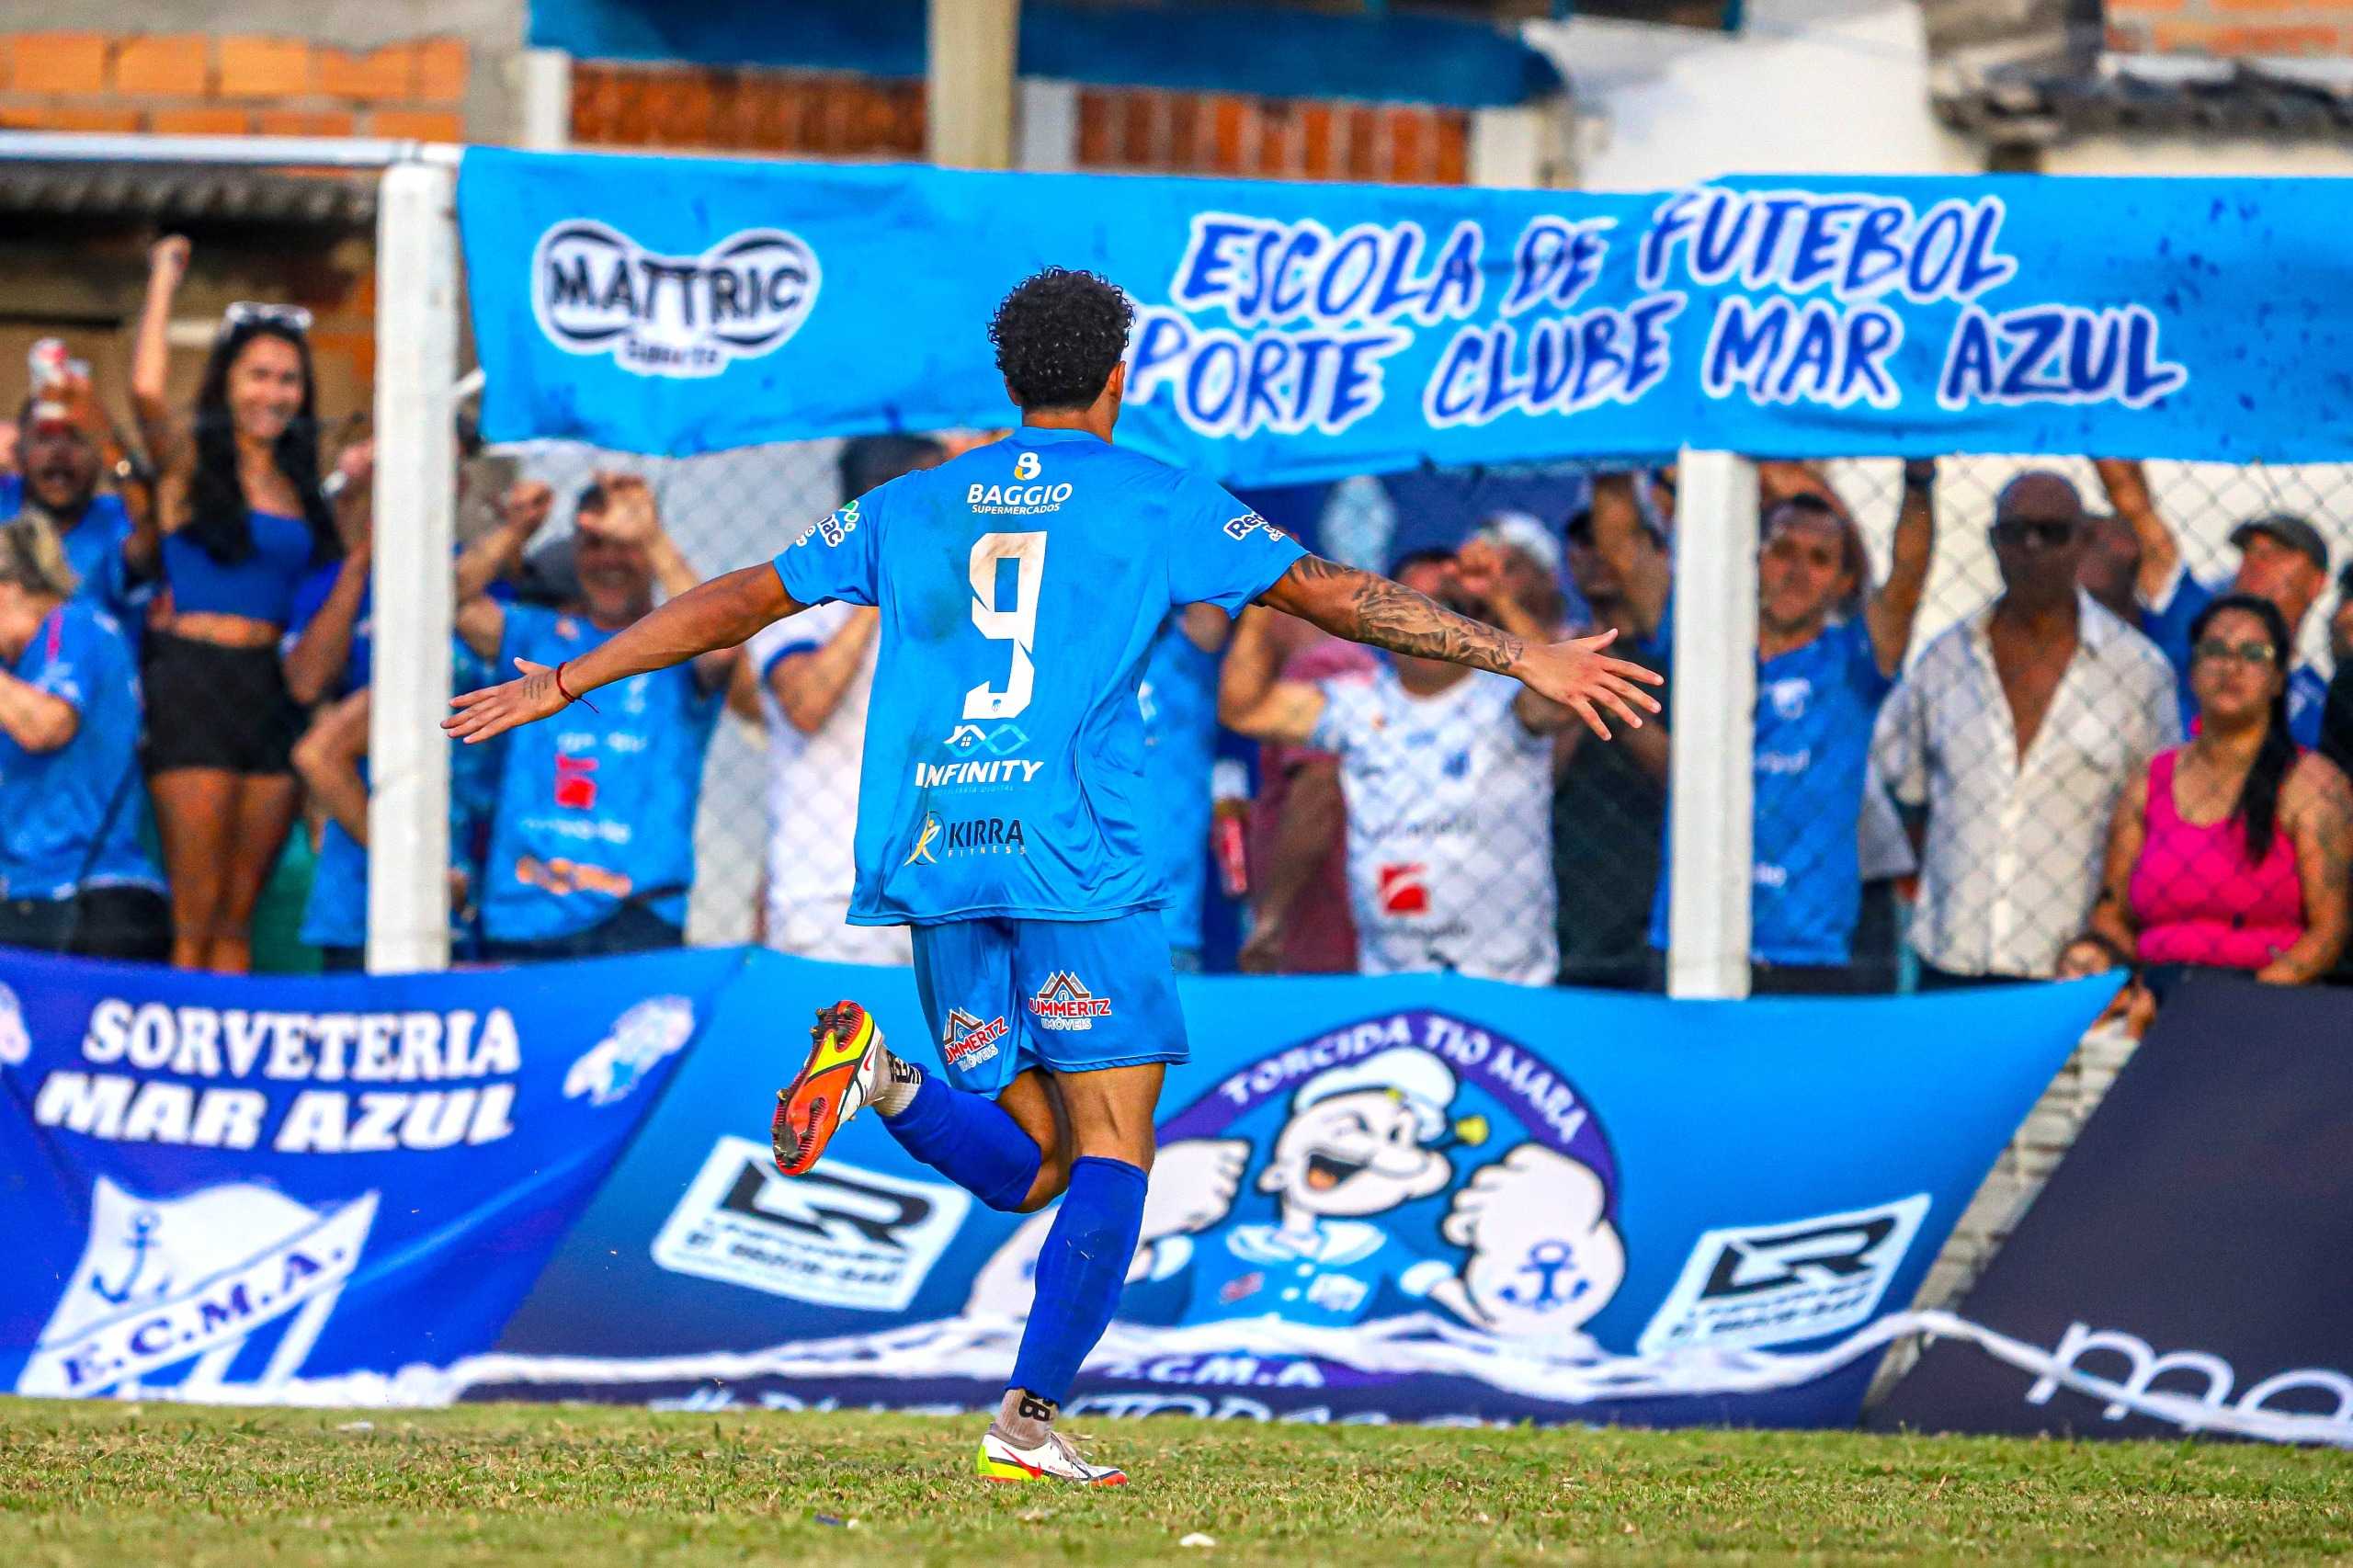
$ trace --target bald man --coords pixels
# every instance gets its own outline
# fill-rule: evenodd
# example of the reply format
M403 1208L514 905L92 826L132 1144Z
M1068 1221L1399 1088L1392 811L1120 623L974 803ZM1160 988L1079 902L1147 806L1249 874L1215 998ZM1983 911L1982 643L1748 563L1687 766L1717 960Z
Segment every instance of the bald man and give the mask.
M1927 810L1919 905L1913 926L1925 987L2050 976L2067 940L2081 929L2097 894L2109 819L2118 796L2154 754L2180 738L2170 666L2154 646L2077 585L2086 545L2082 502L2073 483L2052 472L2028 471L2002 490L1989 534L2005 588L1999 598L1933 641L1881 713L1874 756L1898 801Z

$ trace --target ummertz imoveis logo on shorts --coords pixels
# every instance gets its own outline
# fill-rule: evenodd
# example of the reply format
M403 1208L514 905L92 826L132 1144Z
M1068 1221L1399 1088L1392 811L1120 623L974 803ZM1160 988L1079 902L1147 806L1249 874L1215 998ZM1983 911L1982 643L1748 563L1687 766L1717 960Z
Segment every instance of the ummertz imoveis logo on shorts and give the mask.
M535 320L551 342L570 354L611 355L623 369L643 375L692 379L718 375L733 360L770 354L798 332L817 300L822 276L815 253L794 233L771 228L739 231L696 256L659 255L607 224L585 219L559 222L543 233L531 257Z

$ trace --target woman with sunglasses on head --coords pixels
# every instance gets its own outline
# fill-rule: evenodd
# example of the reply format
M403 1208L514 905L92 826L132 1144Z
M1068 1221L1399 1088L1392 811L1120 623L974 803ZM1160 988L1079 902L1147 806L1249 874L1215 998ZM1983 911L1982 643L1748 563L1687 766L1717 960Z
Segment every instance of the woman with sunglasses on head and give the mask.
M2328 971L2346 943L2348 923L2348 864L2353 862L2353 788L2332 763L2298 746L2289 733L2286 692L2292 647L2287 621L2268 599L2234 593L2209 605L2191 627L2190 687L2198 708L2195 739L2158 755L2120 800L2109 837L2105 886L2092 928L2136 957L2160 994L2188 971L2226 969L2276 983L2306 983Z
M155 245L131 374L133 404L158 470L165 586L146 640L147 765L172 896L175 965L233 972L250 969L253 911L294 823L299 790L290 756L305 718L290 691L279 648L298 586L313 565L347 555L338 527L360 528L367 485L347 485L340 520L321 485L308 312L294 307L243 304L229 307L204 368L191 423L178 426L165 404L171 307L189 256L187 241L173 236Z
M141 699L135 664L122 628L89 599L74 597L79 585L56 532L43 518L21 517L0 526L0 946L123 959L160 960L169 947L168 912L154 867L142 845L146 803L136 777Z

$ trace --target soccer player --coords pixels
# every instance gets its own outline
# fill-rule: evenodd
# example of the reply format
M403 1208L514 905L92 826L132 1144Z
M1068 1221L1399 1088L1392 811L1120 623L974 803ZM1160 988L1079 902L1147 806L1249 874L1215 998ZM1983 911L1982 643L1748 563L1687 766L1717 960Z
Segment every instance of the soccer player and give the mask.
M1000 304L989 332L1021 426L1006 438L885 484L806 528L772 563L731 573L685 593L596 649L551 668L517 658L520 678L457 699L445 727L471 743L556 713L607 684L741 643L769 623L830 599L879 608L881 624L858 811L854 924L912 926L916 985L942 1063L936 1074L893 1053L867 1010L847 1000L819 1012L808 1060L779 1098L773 1136L780 1169L805 1174L841 1124L870 1104L908 1153L999 1210L1029 1212L1063 1199L1035 1267L1035 1292L1008 1389L979 1449L982 1476L1118 1484L1123 1472L1086 1461L1052 1424L1082 1361L1110 1321L1138 1237L1164 1072L1188 1056L1153 863L1139 678L1154 637L1174 606L1265 603L1357 642L1514 676L1608 737L1603 708L1639 726L1655 676L1602 653L1612 635L1542 646L1455 614L1391 581L1310 555L1217 485L1111 445L1124 390L1131 304L1118 288L1092 273L1051 267L1023 281Z

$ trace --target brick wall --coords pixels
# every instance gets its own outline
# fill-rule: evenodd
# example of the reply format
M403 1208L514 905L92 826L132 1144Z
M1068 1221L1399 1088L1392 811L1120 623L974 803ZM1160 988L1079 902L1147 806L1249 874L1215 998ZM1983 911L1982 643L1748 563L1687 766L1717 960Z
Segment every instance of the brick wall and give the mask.
M1459 185L1467 181L1470 116L1467 111L1422 106L1272 98L1130 88L1085 88L1079 93L1076 165L1088 168L1284 178Z
M923 83L831 74L576 62L572 68L571 136L581 146L671 148L830 156L921 157L926 139Z
M2106 0L2105 16L2108 47L2119 52L2232 58L2333 58L2353 54L2353 5L2344 0Z
M280 36L191 33L32 32L0 35L0 128L194 134L362 135L454 141L462 139L471 50L461 39L431 36L356 51Z
M1467 179L1470 116L1455 109L1091 86L1079 90L1073 163L1077 168L1460 185ZM572 138L583 146L669 148L833 156L921 157L925 147L925 108L922 84L846 75L580 62L573 64Z

